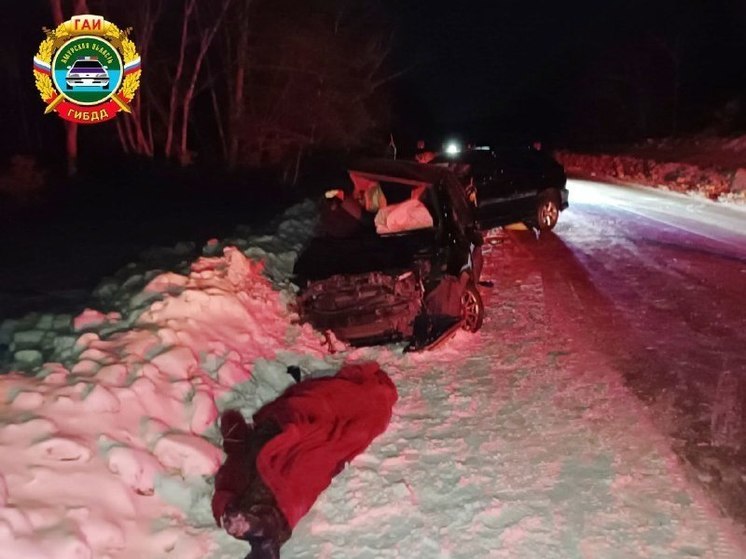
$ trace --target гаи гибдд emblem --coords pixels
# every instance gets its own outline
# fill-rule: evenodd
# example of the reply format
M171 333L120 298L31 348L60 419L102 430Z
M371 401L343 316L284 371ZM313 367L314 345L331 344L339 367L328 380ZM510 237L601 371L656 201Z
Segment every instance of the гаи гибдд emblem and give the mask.
M133 43L128 37L131 29L123 30L100 16L87 14L75 16L52 30L44 29L47 37L41 44L34 60L34 70L35 84L47 106L45 113L56 111L63 119L84 124L104 122L115 117L119 111L130 112L129 106L139 85L141 70L140 58Z

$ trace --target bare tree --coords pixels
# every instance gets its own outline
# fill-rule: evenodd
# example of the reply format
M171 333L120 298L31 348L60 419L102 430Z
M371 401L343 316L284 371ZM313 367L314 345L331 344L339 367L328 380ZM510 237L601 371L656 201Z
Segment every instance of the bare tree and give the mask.
M228 150L220 107L225 106L223 82L226 71L211 59L211 49L216 37L223 28L225 17L234 0L201 1L197 0L140 0L135 3L122 3L118 0L99 0L106 12L121 19L127 18L134 23L135 40L143 62L143 77L140 90L131 105L132 113L117 119L116 126L123 152L151 157L162 154L167 158L175 158L183 164L188 164L192 158L189 142L190 130L195 121L193 109L196 98L205 93L212 100L220 142L224 145L223 156L227 157ZM155 31L165 27L176 28L175 38ZM204 124L204 118L199 118L200 124Z
M143 90L136 95L131 107L132 113L116 120L117 129L121 145L124 152L153 157L155 153L155 143L152 124L153 103L144 102L143 97L152 97L152 90L146 90L143 86ZM152 45L155 27L163 12L163 0L140 0L136 6L131 8L137 10L135 17L136 25L137 41L140 57L144 60L148 60Z
M164 154L168 157L177 156L183 166L191 161L191 153L188 147L188 135L191 109L203 65L214 38L222 23L227 10L232 0L221 0L216 14L208 13L215 10L201 10L196 0L186 0L180 21L181 29L178 56L174 75L171 83L166 122ZM190 44L193 36L198 37L195 49ZM177 128L180 124L180 138L177 145L176 141ZM177 123L179 114L181 118ZM211 20L206 22L206 18ZM190 72L185 71L189 68Z
M232 29L233 33L226 33L226 47L223 52L228 54L224 58L224 64L229 68L233 60L233 69L227 73L229 118L228 125L228 134L226 158L230 167L236 167L238 160L240 145L240 127L243 121L246 107L246 82L249 71L249 52L250 14L251 0L239 0L235 6Z
M242 161L252 164L281 164L288 181L295 180L301 160L308 151L324 149L349 149L361 144L384 116L375 100L381 88L400 73L386 74L391 37L385 30L385 21L375 2L360 3L349 0L314 0L310 2L295 0L276 0L272 2L255 0L252 5L250 42L246 51L248 79L252 94L247 98L239 138Z
M304 154L319 148L345 149L358 144L379 121L377 97L380 89L398 74L385 74L391 37L382 31L375 8L376 0L360 3L353 0L145 0L126 4L116 0L96 0L96 7L113 19L133 21L134 37L144 64L140 89L131 105L132 113L115 119L119 140L124 152L151 157L161 154L185 165L192 161L194 144L209 147L211 142L218 147L217 153L232 167L240 163L283 165L290 180L297 175ZM195 113L194 106L212 107L211 111ZM173 28L174 34L157 33L162 28ZM65 0L49 0L62 9Z
M77 123L69 122L65 121L66 139L67 175L72 176L77 175L78 163L78 127ZM55 24L58 26L66 20L65 13L62 0L50 0L50 6ZM88 13L88 8L86 0L75 0L72 9L72 15Z
M179 87L184 69L184 63L186 58L187 48L189 37L189 25L191 20L191 16L196 6L196 0L187 0L184 6L183 14L181 24L181 31L179 47L179 54L176 66L175 74L172 81L170 98L168 106L168 119L166 131L166 139L164 151L167 158L172 155L175 122L178 106Z
M219 13L210 24L203 26L198 10L196 20L200 34L200 38L196 57L192 65L192 72L191 77L183 94L182 99L181 141L179 146L178 157L181 164L185 165L189 163L191 157L188 148L188 139L189 117L197 83L201 68L216 33L220 27L227 10L230 4L231 0L222 0L222 2Z

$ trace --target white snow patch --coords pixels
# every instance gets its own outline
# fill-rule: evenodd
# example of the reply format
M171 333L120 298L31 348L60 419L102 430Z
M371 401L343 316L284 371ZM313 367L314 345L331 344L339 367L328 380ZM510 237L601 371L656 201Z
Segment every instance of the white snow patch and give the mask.
M241 251L227 245L214 256L197 259L186 276L168 272L151 278L142 292L131 294L131 327L112 330L122 316L88 309L71 322L78 336L56 350L41 328L23 330L16 335L16 360L37 368L35 376L12 374L0 377L0 399L6 405L0 416L0 558L32 559L176 557L202 559L208 554L214 529L195 529L185 518L201 517L200 526L211 526L209 481L224 457L215 437L218 408L227 402L249 410L257 392L262 400L272 400L287 384L285 366L272 363L279 356L299 355L293 362L323 359L321 337L308 328L290 324L285 295L265 277L263 262L249 260ZM41 362L41 355L63 350L68 358L78 355L69 365ZM136 271L112 292L118 296L142 283L143 275ZM256 363L273 373L254 383L252 371ZM49 316L42 325L49 328L70 326ZM273 239L274 246L298 245L303 242ZM183 504L202 508L200 513L181 510ZM182 500L174 499L175 486L181 487ZM253 251L260 257L267 252Z
M325 355L322 337L306 325L297 325L286 304L294 295L287 278L314 219L307 204L289 212L274 235L210 243L188 273L150 276L134 267L119 285L107 284L106 293L128 302L114 331L111 322L117 318L90 311L74 324L85 332L57 346L39 331L61 331L65 321L48 318L41 324L24 325L18 351L36 352L21 357L35 367L35 376L12 374L0 377L0 527L0 559L156 558L233 559L246 555L248 544L230 538L213 524L210 508L212 477L222 458L215 422L219 411L237 407L248 417L292 382L285 367L297 365L307 374L324 374L348 361L377 360L394 379L400 394L390 428L338 476L297 528L283 550L283 558L406 558L743 557L745 548L704 497L684 476L665 441L645 418L646 411L624 387L617 372L592 349L546 320L548 297L540 276L525 271L522 258L504 237L486 245L486 276L496 279L497 287L484 298L489 311L481 334L460 333L436 351L403 355L401 346L356 349ZM52 353L55 362L38 363L39 355ZM13 330L4 327L3 336L13 340Z

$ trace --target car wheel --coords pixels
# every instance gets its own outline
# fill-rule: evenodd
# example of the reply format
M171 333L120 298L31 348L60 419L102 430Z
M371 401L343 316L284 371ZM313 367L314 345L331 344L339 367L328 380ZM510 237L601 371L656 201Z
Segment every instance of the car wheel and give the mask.
M467 331L473 333L479 330L483 324L484 316L484 305L481 297L475 285L470 282L465 286L461 299L461 308L462 328Z
M541 231L548 231L554 228L559 218L560 209L556 194L552 192L548 192L539 196L537 204L537 218L538 226Z

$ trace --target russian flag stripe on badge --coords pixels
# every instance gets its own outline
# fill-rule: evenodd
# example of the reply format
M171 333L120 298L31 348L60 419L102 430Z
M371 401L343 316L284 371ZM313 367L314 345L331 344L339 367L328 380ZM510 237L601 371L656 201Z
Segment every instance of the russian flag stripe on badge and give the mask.
M51 65L48 63L43 61L36 57L32 60L34 61L34 69L45 74L51 74Z
M125 75L133 72L140 69L141 60L139 57L124 65L123 71Z

